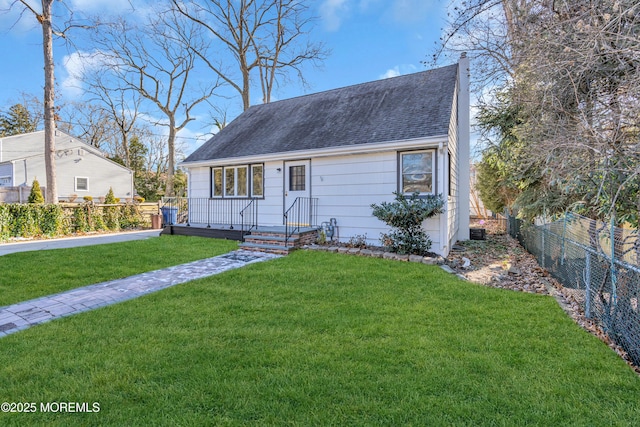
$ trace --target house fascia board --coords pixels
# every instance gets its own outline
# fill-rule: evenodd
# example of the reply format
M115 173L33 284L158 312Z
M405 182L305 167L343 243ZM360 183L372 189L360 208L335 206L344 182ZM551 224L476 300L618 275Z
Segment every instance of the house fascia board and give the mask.
M293 160L303 158L312 158L347 155L351 155L422 148L438 148L441 146L446 146L448 139L448 135L444 134L438 136L380 143L363 144L343 146L310 150L300 150L249 156L223 158L206 160L191 162L181 162L178 166L188 168L216 165L225 165L273 161Z

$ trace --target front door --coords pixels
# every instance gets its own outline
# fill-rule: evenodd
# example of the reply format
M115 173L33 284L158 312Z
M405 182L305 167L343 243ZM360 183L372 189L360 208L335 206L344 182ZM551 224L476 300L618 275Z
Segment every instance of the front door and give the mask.
M301 161L287 161L284 165L284 188L285 192L284 201L284 208L285 212L294 204L297 198L307 199L299 202L306 206L311 195L310 180L310 160L303 160ZM301 218L295 215L291 215L288 219L288 223L295 223L295 225L304 225L301 223L307 223L309 219Z

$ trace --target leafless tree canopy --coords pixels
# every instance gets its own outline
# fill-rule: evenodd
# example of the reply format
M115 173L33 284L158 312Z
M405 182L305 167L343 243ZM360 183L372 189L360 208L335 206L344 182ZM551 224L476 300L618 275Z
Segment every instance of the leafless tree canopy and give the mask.
M95 39L101 66L110 71L111 85L107 86L105 80L101 79L99 84L92 85L94 93L102 93L101 97L108 105L113 102L113 93L135 92L152 104L155 109L148 114L160 113L162 118L153 124L168 127L168 161L166 195L172 195L176 153L175 144L177 133L194 119L192 112L195 107L212 96L218 86L217 79L211 79L206 83L198 82L191 77L199 57L196 52L204 51L203 38L199 36L200 27L171 10L158 12L139 27L123 19L115 23L102 26ZM126 128L131 122L132 116L123 116L120 123L126 133ZM124 98L111 107L125 112L123 104Z
M218 42L209 49L195 50L196 54L205 62L212 71L241 95L244 110L251 105L251 90L256 78L254 74L258 73L263 102L270 102L273 89L281 81L287 78L292 70L303 83L302 65L323 60L328 53L321 44L315 44L305 39L308 30L312 23L305 0L212 0L208 1L196 0L184 1L172 0L174 6L179 12L202 28L208 37ZM231 64L220 58L228 56L222 53L230 53L235 63Z

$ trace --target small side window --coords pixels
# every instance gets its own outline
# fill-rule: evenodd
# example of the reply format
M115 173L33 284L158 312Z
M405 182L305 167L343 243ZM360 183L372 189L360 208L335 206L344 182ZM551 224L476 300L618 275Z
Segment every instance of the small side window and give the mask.
M89 191L89 178L87 177L75 177L75 191Z
M427 150L423 151L406 152L400 154L400 191L404 194L410 194L417 192L424 194L432 194L435 180L435 150Z

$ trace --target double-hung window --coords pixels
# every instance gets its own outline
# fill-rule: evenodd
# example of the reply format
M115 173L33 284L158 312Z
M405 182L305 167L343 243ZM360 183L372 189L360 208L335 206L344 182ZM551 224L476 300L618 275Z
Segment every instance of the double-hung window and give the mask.
M419 151L402 152L399 159L400 167L400 175L399 180L400 192L404 194L411 194L417 192L424 194L433 194L435 183L435 150L423 150Z

